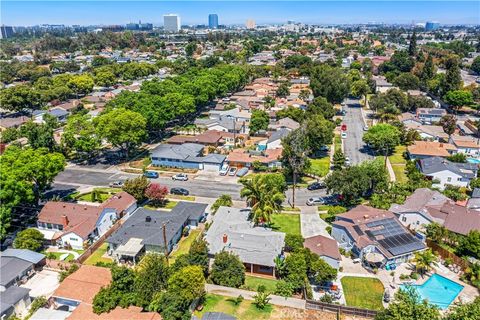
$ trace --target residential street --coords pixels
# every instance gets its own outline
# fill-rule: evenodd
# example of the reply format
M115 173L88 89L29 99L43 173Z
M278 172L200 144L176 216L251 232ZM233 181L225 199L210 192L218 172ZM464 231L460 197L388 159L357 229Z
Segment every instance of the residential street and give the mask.
M52 191L56 191L65 190L71 192L75 189L94 186L103 187L108 187L109 183L115 181L123 181L138 176L138 174L127 173L113 169L107 170L89 169L77 167L67 167L63 172L59 174L55 180ZM172 180L170 177L161 177L151 180L169 188L176 187L181 187L189 190L190 194L196 196L210 198L217 198L223 194L230 194L234 200L240 200L240 193L241 185L233 182L225 182L193 178L186 182ZM296 189L296 205L305 205L307 199L313 196L320 196L325 195L325 190L310 191L303 189ZM286 193L286 203L290 202L292 197L292 191L290 188Z
M344 147L344 152L347 157L349 157L352 165L358 164L366 160L373 159L373 156L367 152L366 146L362 139L364 133L363 128L365 125L362 115L361 106L358 99L346 99L347 106L345 107L346 115L345 115L342 123L347 124L347 138L343 139Z

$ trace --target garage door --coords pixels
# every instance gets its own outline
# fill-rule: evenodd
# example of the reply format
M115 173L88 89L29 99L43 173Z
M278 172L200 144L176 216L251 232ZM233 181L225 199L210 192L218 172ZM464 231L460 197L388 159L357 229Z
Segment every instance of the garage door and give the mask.
M220 168L221 167L217 164L212 164L204 163L204 169L205 171L214 172L218 172Z

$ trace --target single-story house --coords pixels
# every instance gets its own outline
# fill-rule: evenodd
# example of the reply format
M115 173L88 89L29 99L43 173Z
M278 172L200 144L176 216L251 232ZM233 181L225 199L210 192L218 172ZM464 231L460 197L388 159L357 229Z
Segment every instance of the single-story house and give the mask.
M407 131L408 130L412 129L418 132L420 136L423 140L446 142L449 140L449 136L443 130L442 126L429 125L425 125L412 120L404 122Z
M35 268L40 267L45 263L45 255L26 249L8 249L0 253L0 292L6 291L9 287L15 286L20 282L25 280L35 273Z
M211 119L224 120L234 120L242 122L247 122L247 124L250 120L252 115L249 111L241 109L237 107L229 110L211 110L209 111L209 115Z
M30 296L29 295L30 289L25 288L16 286L11 286L5 291L0 292L0 319L7 319L14 315L18 315L25 314L26 311L31 302Z
M42 307L37 310L29 319L30 320L64 320L68 318L71 314L69 311L50 309Z
M346 250L350 250L361 259L367 265L373 268L380 268L393 263L397 264L405 262L412 258L415 252L423 250L426 248L425 244L415 237L404 227L393 213L389 211L378 209L363 205L359 205L347 212L336 216L336 220L332 224L332 236L338 242L340 247Z
M136 263L144 252L154 252L165 253L165 244L169 253L171 252L180 239L184 228L188 226L195 228L205 215L207 204L185 202L181 201L169 212L139 208L106 240L115 259L119 261L132 261ZM163 227L165 224L165 232L166 244L163 235Z
M233 119L224 118L220 119L210 118L212 119L196 119L194 122L195 125L201 128L204 128L208 130L213 130L233 133L240 134L248 134L248 124L246 121Z
M229 153L227 157L226 161L229 165L234 167L241 168L245 167L250 168L252 167L253 163L257 161L270 168L278 168L282 166L281 160L282 148L278 148L276 149L268 149L264 151L248 151L240 149L236 149Z
M478 138L471 136L467 136L451 135L450 138L449 142L456 147L458 151L456 152L461 153L462 153L468 156L469 157L475 157L475 158L480 156L480 145L478 139Z
M439 122L443 116L447 114L447 112L445 109L435 108L418 108L416 112L416 115L418 119L424 123L430 123Z
M276 130L284 128L292 130L298 129L300 126L300 124L294 120L288 117L280 119L273 124L269 125L269 128Z
M474 188L470 197L467 202L467 208L469 209L480 210L480 188Z
M450 199L439 192L428 188L421 188L414 191L414 193L407 197L403 204L393 204L389 210L397 215L400 222L409 229L416 230L423 229L424 227L432 222L443 224L444 220L444 215L436 215L435 212L430 213L428 208L441 208L446 203L451 201Z
M171 167L189 169L196 169L217 172L221 169L224 163L226 156L218 154L210 154L203 156L204 145L195 143L185 143L180 145L168 144L161 144L151 151L152 165L156 166Z
M264 150L282 148L281 140L290 134L291 130L286 128L285 128L281 128L271 133L268 139L260 141L258 144L259 150Z
M376 92L379 93L384 93L388 91L389 89L393 88L393 84L389 83L384 76L375 76L371 78L375 81L376 87Z
M336 240L320 235L319 235L304 239L304 247L309 249L313 253L317 254L317 255L331 266L338 270L341 259L341 255L339 251L338 244Z
M51 201L47 202L38 215L37 229L44 234L45 239L53 245L66 246L70 246L75 249L83 249L85 243L92 242L97 238L105 234L115 222L119 218L130 215L136 208L137 204L134 197L125 192L119 192L110 198L99 206L80 204L65 202L55 202Z
M49 110L37 110L32 113L33 121L33 122L38 123L44 123L44 119L43 118L45 114L49 114L50 115L57 119L58 122L62 123L66 122L69 112L63 109L58 107L54 107Z
M467 187L472 179L477 178L478 166L479 165L470 163L456 163L440 157L431 157L422 159L417 162L417 167L421 173L433 180L434 182L433 186L444 189L446 185L452 185L462 187Z
M443 226L449 231L463 235L467 235L470 231L475 230L480 231L480 211L476 210L468 209L467 207L458 205L452 201L444 203L441 207L426 207L430 215L435 216L443 220Z
M208 243L209 251L209 255L212 259L215 254L224 251L228 251L237 255L244 264L247 272L271 276L275 276L275 258L282 256L283 252L285 237L285 233L273 231L267 228L254 226L253 222L248 220L249 214L249 210L227 207L220 207L213 218L213 221L206 233L205 238Z
M24 124L25 123L31 120L31 118L29 117L17 114L13 114L15 115L10 115L5 117L1 117L0 120L0 131L7 130L5 129L12 128L17 128Z
M422 159L430 157L448 157L456 153L457 149L454 145L446 143L431 141L415 141L413 144L407 147L407 152L410 159L414 160L418 159Z

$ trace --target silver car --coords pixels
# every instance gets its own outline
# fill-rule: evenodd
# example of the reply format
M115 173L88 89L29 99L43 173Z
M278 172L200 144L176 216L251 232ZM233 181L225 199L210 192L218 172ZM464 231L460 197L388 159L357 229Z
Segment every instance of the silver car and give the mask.
M177 174L173 176L172 175L172 180L179 181L186 181L188 180L188 176L187 175L183 173L178 173L180 174Z
M325 202L323 198L321 197L311 197L313 198L309 198L306 203L308 206L323 205Z

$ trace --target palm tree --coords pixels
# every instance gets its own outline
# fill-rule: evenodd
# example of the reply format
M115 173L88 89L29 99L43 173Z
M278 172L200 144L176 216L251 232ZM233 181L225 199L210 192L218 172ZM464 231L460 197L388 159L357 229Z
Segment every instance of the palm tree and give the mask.
M252 209L252 214L256 223L263 223L270 222L271 215L281 211L281 205L285 198L284 189L285 182L283 176L276 174L259 174L250 179L244 179L240 181L243 185L240 195L242 198L246 198L247 202ZM278 180L282 178L282 182Z
M415 260L416 268L417 272L418 272L423 275L431 269L432 265L437 265L437 258L433 253L431 249L415 253Z

